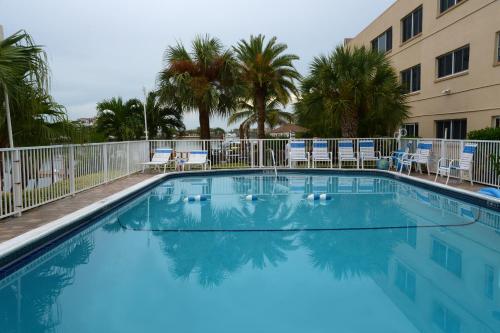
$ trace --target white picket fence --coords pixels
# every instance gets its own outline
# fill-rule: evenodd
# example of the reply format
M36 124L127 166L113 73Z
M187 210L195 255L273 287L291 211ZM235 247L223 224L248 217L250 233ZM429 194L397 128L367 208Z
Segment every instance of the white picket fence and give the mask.
M271 150L274 154L276 167L288 167L288 149L289 139L255 139L241 140L164 140L136 141L79 145L69 145L0 149L0 219L47 203L140 171L142 167L139 163L149 161L156 148L173 148L176 157L187 157L190 151L198 149L210 150L211 169L255 168L269 168L274 166ZM374 138L375 150L380 151L382 156L387 156L400 147L406 147L411 140L410 150L414 150L420 140L432 141L431 171L434 172L439 158L458 158L465 142L478 143L478 150L475 157L473 181L496 186L497 180L490 158L492 154L500 155L500 141L471 141L428 139L404 139L399 141L393 138ZM338 167L337 160L338 139L325 139L334 158L334 167ZM307 151L312 152L313 139L304 139ZM353 139L355 148L359 151L359 142L362 138ZM328 163L316 165L320 168L329 168Z

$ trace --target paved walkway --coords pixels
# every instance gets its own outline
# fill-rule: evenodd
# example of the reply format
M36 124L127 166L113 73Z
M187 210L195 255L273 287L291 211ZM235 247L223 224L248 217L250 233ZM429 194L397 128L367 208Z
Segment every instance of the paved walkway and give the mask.
M10 217L0 221L0 242L13 238L21 234L64 216L75 211L107 197L115 193L149 178L156 174L146 173L138 173L79 193L73 197L69 197L23 212L22 216L18 217Z

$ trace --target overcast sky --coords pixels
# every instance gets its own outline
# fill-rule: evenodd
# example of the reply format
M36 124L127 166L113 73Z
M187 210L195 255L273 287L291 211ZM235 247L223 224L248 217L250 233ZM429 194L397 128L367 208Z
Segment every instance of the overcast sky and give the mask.
M166 47L181 40L187 47L195 35L207 33L220 38L226 46L234 45L238 40L260 33L278 37L279 41L289 44L289 52L299 55L301 59L296 65L301 74L307 74L308 65L314 56L330 51L345 38L354 36L391 4L394 0L301 0L186 0L180 1L158 0L0 0L0 25L4 26L5 34L9 35L20 29L25 29L32 35L37 43L43 45L48 54L52 73L52 94L58 102L66 106L70 119L95 115L95 105L100 100L117 96L125 98L142 97L142 87L153 90L157 74L162 67L163 54ZM198 127L197 114L187 114L184 120L188 128ZM215 118L210 125L225 127L225 120Z

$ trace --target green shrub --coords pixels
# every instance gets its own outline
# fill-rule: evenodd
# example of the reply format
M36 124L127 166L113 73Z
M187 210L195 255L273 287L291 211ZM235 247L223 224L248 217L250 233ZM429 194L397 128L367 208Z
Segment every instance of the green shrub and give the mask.
M468 135L468 139L475 140L500 140L500 128L485 128L483 129L469 132Z

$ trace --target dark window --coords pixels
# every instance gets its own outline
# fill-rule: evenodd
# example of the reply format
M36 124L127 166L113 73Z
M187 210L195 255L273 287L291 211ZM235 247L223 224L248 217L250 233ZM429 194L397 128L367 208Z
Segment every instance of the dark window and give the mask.
M401 72L401 79L402 85L407 93L419 91L421 88L421 68L420 64L408 69Z
M407 137L418 137L419 135L419 124L417 123L410 123L406 124L403 124L403 128L406 129L407 133Z
M423 12L423 7L421 6L415 10L411 13L402 19L402 41L404 42L417 35L422 32Z
M388 51L392 50L392 27L386 31L371 42L372 48L372 49L382 53L388 52Z
M497 43L496 47L497 51L496 49L497 54L496 56L497 62L500 62L500 31L499 33L497 33L496 43Z
M440 13L442 13L452 7L461 2L463 0L440 0Z
M436 121L436 138L449 139L466 139L467 129L467 119L455 119L453 120L444 120Z
M459 332L461 331L461 321L459 317L443 305L435 301L434 300L432 307L432 319L435 324L441 329L441 331L446 333Z
M470 47L466 46L448 53L438 57L437 59L438 67L438 78L444 77L450 75L469 70L469 63Z
M495 128L500 128L500 116L498 116L494 118L494 124Z

